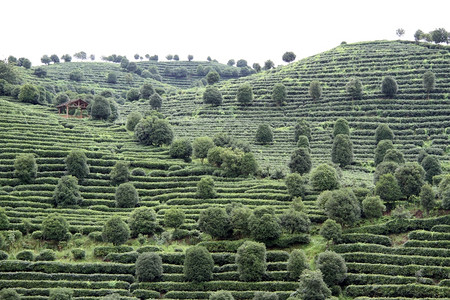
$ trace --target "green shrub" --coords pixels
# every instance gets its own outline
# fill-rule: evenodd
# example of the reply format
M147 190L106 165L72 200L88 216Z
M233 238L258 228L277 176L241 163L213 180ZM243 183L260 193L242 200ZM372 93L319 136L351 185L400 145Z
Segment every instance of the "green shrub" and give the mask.
M296 56L293 52L289 51L287 52L285 52L282 57L283 61L287 62L288 63L289 63L295 60Z
M243 207L239 207L233 208L230 214L230 219L233 230L233 234L236 236L241 236L239 235L247 236L250 234L249 223L249 219L252 213L250 209L245 206L241 206Z
M394 149L394 147L391 140L381 140L377 145L375 152L374 161L376 166L382 162L383 162L385 154L386 154L388 150Z
M292 173L298 173L302 175L309 172L311 170L312 164L310 155L310 151L306 148L297 148L291 155L291 157L288 165Z
M381 196L367 196L362 202L362 208L364 215L368 218L378 218L382 216L383 212L386 208L383 203L380 197Z
M85 250L83 249L76 248L71 250L73 257L76 260L81 260L85 258L86 254Z
M128 222L132 237L137 237L139 234L148 235L150 236L156 233L158 228L157 217L155 211L151 208L145 206L134 209L130 215Z
M135 264L136 268L136 277L137 281L142 282L152 282L160 280L162 277L163 271L162 260L159 254L152 252L145 252L140 254Z
M266 248L264 244L254 242L250 241L246 241L238 248L236 256L236 262L238 269L239 277L241 281L261 281L265 273L267 268L266 259Z
M287 95L286 88L282 83L278 83L274 85L272 93L272 99L275 103L277 106L281 106L285 104L286 104L286 97Z
M43 239L43 235L42 231L37 230L33 232L31 236L33 240L34 239L37 240L41 240Z
M280 221L281 225L287 232L291 234L298 233L309 233L311 222L309 218L305 213L292 210L286 210L280 217Z
M420 194L419 195L420 199L420 203L422 207L427 213L431 210L433 209L436 204L435 198L435 194L432 188L429 184L424 184L421 188Z
M206 76L206 80L209 85L211 85L217 82L219 82L220 78L220 76L218 72L214 71L210 71Z
M438 187L438 192L440 196L442 196L444 192L450 188L450 174L445 174L441 180Z
M31 84L23 84L25 85L21 86L18 98L21 102L29 103L34 104L38 104L41 102L40 95L39 91L37 87Z
M85 178L89 175L89 167L87 163L87 158L83 150L72 150L65 159L66 169L68 174L76 177L80 180L84 179Z
M397 94L398 88L396 80L392 77L391 76L387 76L383 78L381 87L381 91L386 97L391 98L392 98Z
M193 149L191 143L188 139L177 139L172 143L170 147L169 154L172 158L180 158L186 160L184 161L189 161L192 154Z
M174 135L172 129L168 121L164 119L160 119L156 116L152 116L141 119L135 128L135 136L138 142L144 145L151 145L160 146L164 144L170 145L172 141Z
M200 181L198 182L197 187L196 195L198 198L205 199L211 199L216 197L216 192L214 186L214 181L212 177L202 177Z
M448 188L441 193L442 204L442 208L448 210L450 210L450 188Z
M429 95L432 90L434 89L435 85L435 75L433 72L429 71L428 71L424 73L423 78L423 85L424 89L427 93L427 96L429 100Z
M311 130L308 122L303 119L300 119L296 124L294 128L294 142L298 142L300 136L306 136L308 139L308 141L311 140Z
M376 184L379 180L381 176L386 174L390 174L394 175L395 174L395 170L398 168L399 164L392 161L384 161L377 165L374 175L374 183Z
M396 149L390 149L386 151L386 152L383 159L383 162L393 162L399 164L404 164L405 162L405 160L402 152Z
M353 159L353 145L348 135L344 134L338 134L335 138L332 146L332 150L331 154L332 162L340 165L340 167L344 167L352 163Z
M21 182L25 184L30 183L36 178L37 174L37 168L38 170L37 164L35 158L33 154L21 154L16 157L16 158L14 162L14 176L20 180Z
M60 178L57 185L54 190L52 199L55 206L65 206L78 205L82 203L82 198L79 189L78 182L77 178L71 175L67 175Z
M35 258L36 261L55 261L56 259L56 254L53 250L47 249L46 250L42 250Z
M212 280L214 263L212 256L205 247L201 246L195 246L187 249L186 252L183 270L186 281L203 282Z
M138 112L132 111L127 117L126 126L127 130L132 131L134 131L136 126L142 118L142 115Z
M135 207L138 203L139 201L139 197L138 193L136 189L132 183L121 183L116 189L115 195L116 207L123 208L131 208Z
M134 101L139 100L140 96L140 92L137 88L133 88L129 90L128 90L126 94L126 99L129 101Z
M46 217L43 221L41 226L42 234L43 239L48 240L63 241L68 239L69 229L69 225L65 218L56 213L52 213Z
M303 197L305 194L305 189L306 191L305 185L305 181L300 174L296 173L292 173L288 175L287 175L285 179L285 182L287 189L288 192L291 197Z
M164 224L166 227L173 228L177 229L178 228L183 224L185 219L185 215L184 211L175 207L172 207L164 212Z
M332 251L326 251L319 254L316 261L317 268L322 272L324 282L329 286L339 285L346 278L347 272L347 267L344 259L341 255L336 253Z
M102 232L102 237L104 242L111 242L115 246L121 245L127 241L130 237L130 230L127 224L118 216L113 216L104 224Z
M210 300L234 300L234 298L230 291L219 290L219 291L214 292L210 294L209 299Z
M73 296L73 290L66 288L57 288L53 289L50 289L49 296L49 300L71 300Z
M130 174L129 167L129 163L124 161L117 161L111 170L110 174L110 178L111 182L115 185L127 182L129 180Z
M304 250L295 249L290 253L289 258L287 264L287 270L289 278L294 281L298 281L301 274L305 269L309 269L309 264L306 256Z
M131 173L132 176L145 176L146 174L144 169L142 168L136 168L132 170Z
M260 144L265 145L269 144L273 142L273 134L272 130L270 126L266 124L260 124L258 127L255 138L256 139L256 143Z
M154 94L150 96L149 101L150 107L151 105L152 109L159 110L162 106L162 98L158 93L154 93Z
M0 299L5 300L20 300L21 298L21 296L17 293L15 289L11 288L5 288L0 291Z
M225 238L229 236L231 232L231 225L230 218L225 209L217 206L212 206L201 212L198 221L199 229L204 232L210 234L214 238Z
M419 195L421 187L424 183L425 172L423 168L417 163L408 163L401 166L395 171L395 176L399 185L403 195L404 195L408 198L413 195Z
M322 94L322 89L321 85L319 81L313 81L310 83L309 90L309 94L313 100L319 100Z
M319 234L323 237L328 241L332 240L335 244L336 243L340 241L342 236L342 226L338 223L335 221L331 219L327 219L321 226Z
M308 139L307 136L303 135L300 135L298 138L297 144L297 148L305 148L310 149L310 144Z
M432 184L433 177L442 173L441 165L438 158L436 156L432 155L428 155L422 160L421 165L423 168L425 172L425 179L428 183Z
M312 170L310 177L310 181L312 186L314 190L321 192L322 191L335 189L339 187L339 180L338 175L336 169L331 166L327 164L321 164Z
M32 261L34 260L34 253L32 251L28 250L22 250L16 254L16 258L17 260Z
M0 250L0 261L7 260L9 257L8 253L2 250Z
M214 106L218 106L222 104L223 98L221 92L215 87L211 86L207 86L204 93L203 94L203 100L204 104L210 104ZM211 74L211 72L207 74Z
M114 72L109 72L107 75L107 80L106 78L107 83L109 83L113 84L117 83L117 74Z
M151 83L147 82L145 82L141 87L139 92L140 94L140 98L143 99L149 99L149 97L155 93L155 91Z
M314 271L305 269L302 273L299 280L299 287L296 292L296 296L303 300L322 300L329 299L331 295L331 291L330 290L325 283L323 279L322 272L319 270Z
M70 99L68 95L65 93L61 92L59 93L58 93L54 99L55 104L57 105L65 103L69 101L70 101Z
M203 163L204 158L206 158L208 154L208 151L215 146L213 140L209 137L199 137L195 139L194 140L192 147L193 145L193 156L197 158L200 158Z
M273 241L279 238L282 233L282 229L278 217L271 213L262 212L259 216L257 210L255 210L254 214L249 217L249 227L251 235L256 241L263 242L268 242Z
M329 201L332 197L332 191L328 190L325 190L320 193L316 200L317 206L322 209L325 209L325 205L327 201Z
M239 104L244 105L248 105L252 103L253 101L253 93L252 86L247 82L239 86L237 93L237 100Z
M94 100L91 110L91 115L93 119L102 120L107 120L111 115L112 114L111 107L109 100L102 96L98 95L97 95Z
M335 139L337 135L341 134L346 135L350 135L350 130L349 125L347 120L343 118L338 118L334 124L333 131L333 136Z
M339 190L333 191L332 198L326 202L325 207L325 212L329 218L333 219L341 224L347 225L351 225L358 221L361 215L361 211L359 202L356 198L352 190L348 188L344 188Z
M394 133L393 132L390 128L388 124L381 124L376 128L375 133L375 138L376 144L383 140L389 140L393 141L394 137Z
M361 99L362 97L362 86L361 81L357 78L354 77L350 79L346 86L346 91L349 96L353 99Z

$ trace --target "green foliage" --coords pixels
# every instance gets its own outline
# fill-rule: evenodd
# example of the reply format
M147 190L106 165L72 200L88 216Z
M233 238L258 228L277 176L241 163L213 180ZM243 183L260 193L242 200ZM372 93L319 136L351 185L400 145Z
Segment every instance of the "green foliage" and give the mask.
M239 86L237 93L237 100L239 104L244 105L248 105L252 103L253 101L253 93L252 86L247 82Z
M308 137L304 135L300 135L298 138L297 144L297 148L303 148L310 149L310 145Z
M219 82L220 78L220 74L215 71L211 71L207 74L206 79L208 84L211 85L217 82Z
M25 184L30 183L37 177L37 168L38 170L37 164L35 158L33 154L18 154L14 162L14 176L19 179L21 183Z
M250 234L249 223L249 219L252 213L250 209L245 206L241 206L243 207L237 207L233 209L232 210L230 214L230 219L233 230L233 234L236 236L242 235L246 236Z
M353 160L353 145L348 135L344 134L338 134L334 139L332 147L331 157L333 163L339 164L340 167L344 167L351 164Z
M388 150L394 149L394 147L391 140L381 140L377 145L376 149L375 150L374 162L376 166L382 162L383 162L385 154L386 154Z
M56 213L52 213L47 216L42 222L41 229L42 231L43 239L48 240L59 241L63 241L68 239L69 228L69 224L67 222L65 218Z
M322 191L317 198L316 202L317 202L318 207L322 209L325 209L325 206L326 202L332 198L332 191L328 190L324 190L326 191Z
M432 188L429 184L424 184L421 188L420 194L419 195L420 199L420 203L422 207L427 213L431 210L433 209L436 204L435 198L435 194Z
M349 96L353 99L361 99L362 97L362 86L361 81L357 78L354 77L350 79L346 86L346 91Z
M427 93L429 99L429 94L435 87L435 75L433 72L429 71L428 71L424 73L423 78L423 85L424 89Z
M58 207L60 206L64 207L65 206L78 205L82 203L82 198L79 189L78 183L78 179L72 175L68 175L60 178L56 187L53 193L53 204Z
M296 211L291 209L285 211L280 217L280 221L281 225L287 232L291 234L298 233L309 233L311 222L309 218L305 213Z
M158 253L150 252L145 252L140 254L135 264L136 268L136 278L138 282L154 282L160 280L162 276L163 272L162 259Z
M375 133L375 138L377 146L378 144L381 140L389 140L393 141L394 137L394 133L393 132L390 128L388 124L381 124L376 128Z
M186 252L183 270L186 281L201 282L209 281L212 279L213 273L214 262L212 256L205 247L201 246L194 246L187 249Z
M0 230L6 230L8 229L10 225L9 220L7 216L4 208L0 208Z
M133 184L131 183L126 182L119 185L116 189L115 195L116 207L121 208L133 208L138 204L139 200L139 196L137 191Z
M49 296L48 300L71 300L73 296L73 290L66 288L57 288L53 289L50 289Z
M190 141L188 139L182 138L183 139L178 139L173 142L170 147L169 151L169 155L173 158L180 158L186 160L184 161L189 161L193 151L193 148Z
M216 192L214 186L214 181L212 177L204 177L198 182L197 187L196 195L198 198L205 199L211 199L216 197Z
M21 298L19 294L17 293L15 289L11 288L5 288L0 291L0 299L5 300L20 300Z
M155 116L154 116L141 119L135 128L135 136L138 142L144 145L151 145L160 146L164 144L170 145L172 141L174 135L172 129L168 121L164 119L161 119Z
M334 124L333 129L333 135L334 139L338 134L350 135L350 130L349 125L347 120L343 118L338 118Z
M87 162L87 158L83 150L72 150L65 159L66 169L68 174L76 177L80 180L82 180L88 176L90 171Z
M381 91L383 94L384 95L389 98L392 98L397 94L398 88L396 80L391 76L385 76L382 81L381 87Z
M301 274L304 270L309 269L309 266L307 258L304 251L299 249L295 249L290 253L289 258L287 264L287 269L289 278L294 281L298 281Z
M323 279L326 284L331 287L335 285L338 285L343 282L347 275L347 267L344 259L341 255L336 253L332 251L326 251L319 254L316 261L317 268L321 271L323 275Z
M184 222L185 218L185 214L183 210L175 207L172 207L164 212L164 224L166 227L178 229Z
M65 93L62 92L57 94L54 100L56 105L62 104L67 102L71 100L70 99L69 96Z
M157 93L155 93L151 95L149 99L150 99L149 103L152 108L152 109L159 110L162 106L162 97Z
M339 180L338 175L336 169L331 166L327 164L321 164L312 170L310 177L310 182L314 190L321 192L322 191L335 189L339 187Z
M56 259L56 254L53 250L49 249L45 249L47 250L43 250L36 256L35 260L38 261L55 261Z
M134 131L136 126L142 118L142 116L139 112L133 111L127 117L126 126L127 130L132 131Z
M32 261L34 260L34 256L33 251L29 250L22 250L16 254L16 258L17 260Z
M381 199L380 196L367 196L362 202L362 210L366 218L378 218L382 216L383 212L386 208Z
M289 63L295 60L296 56L293 52L287 51L289 52L285 52L282 57L282 60L288 63Z
M116 84L117 82L117 74L114 72L109 72L107 75L107 80L106 78L107 83Z
M274 62L270 60L266 60L264 63L264 65L263 69L265 70L269 70L273 68L274 68Z
M288 165L292 173L298 173L302 175L309 172L311 170L312 164L309 150L306 148L297 148L291 155L291 157Z
M442 204L442 208L448 210L450 210L450 188L446 188L441 194Z
M408 163L401 166L395 171L395 176L399 185L403 195L404 195L408 198L413 195L419 195L421 187L424 183L425 172L423 168L417 163Z
M303 300L324 300L330 298L331 294L330 290L324 282L322 272L319 270L314 271L310 270L304 270L300 276L299 282L299 287L296 293L299 298Z
M257 209L251 217L250 215L249 222L249 227L251 235L256 241L262 242L266 243L267 242L273 241L277 239L281 236L282 232L282 228L279 219L274 214L270 213L262 213L258 215Z
M203 94L203 102L206 104L210 104L214 106L218 106L222 104L223 98L221 93L218 89L217 87L209 86L207 86L204 93ZM211 72L207 74L211 74Z
M1 62L0 60L0 79L2 79L9 83L10 83L14 84L16 81L18 76L17 73L12 64L8 64L6 63L2 60Z
M396 179L392 173L387 173L380 176L376 184L375 189L375 194L377 195L390 206L392 206L394 202L398 200L402 197L402 193L399 185Z
M39 104L40 102L40 95L39 91L37 87L31 84L23 84L25 85L21 86L18 98L21 101L27 103L35 104Z
M102 237L104 242L108 242L113 243L114 246L118 246L126 242L130 237L130 230L128 226L119 216L115 215L108 219L104 225L102 231Z
M450 189L450 174L445 174L439 184L438 191L440 196L442 196L444 192L445 191Z
M130 215L128 222L132 237L136 237L140 234L151 236L157 232L158 225L155 211L151 208L143 206L144 207L135 208Z
M260 144L265 145L269 144L273 142L273 134L272 130L270 126L266 124L260 124L258 127L255 138L256 139L256 143Z
M217 206L211 206L201 212L199 216L198 223L199 229L204 232L210 235L214 238L225 238L229 236L231 232L231 225L230 218L225 209Z
M194 140L193 145L193 153L194 157L199 158L203 161L203 159L207 157L209 149L213 148L214 144L213 140L209 137L199 137Z
M247 61L243 59L239 59L236 63L236 65L238 68L242 68L247 67Z
M82 71L83 70L77 69L70 72L69 77L70 80L80 82L82 80L83 80L84 75Z
M238 267L239 279L242 281L261 281L266 271L267 266L266 261L266 248L264 244L259 243L250 241L246 241L238 248L235 262Z
M403 154L400 150L394 149L390 149L386 151L386 152L383 159L383 162L393 162L397 164L404 164L405 162L405 160Z
M155 91L151 83L147 82L146 82L141 86L140 91L140 98L143 99L149 99L149 97L155 93Z
M319 81L312 81L310 84L309 89L309 93L310 97L314 100L319 100L322 94L322 89L321 85Z
M96 95L91 110L91 115L93 119L102 120L107 120L110 116L112 112L109 100L102 96L98 95Z
M334 220L332 219L327 219L321 226L319 234L323 237L328 241L332 240L335 244L336 243L340 241L342 236L342 226Z
M325 203L325 212L329 218L334 220L339 223L343 225L352 225L360 219L361 214L361 210L359 202L351 189L347 188L337 190L333 191L332 198Z
M433 177L442 173L441 165L438 158L436 156L432 155L428 155L422 160L421 165L425 172L425 179L430 185L433 181Z
M73 257L75 260L79 260L84 259L86 255L86 251L83 249L76 248L71 250Z
M300 174L296 173L292 173L288 175L287 175L285 179L285 183L289 194L292 197L303 197L305 193L306 188L305 187L305 181Z
M311 140L311 131L309 123L303 119L300 119L296 124L294 128L294 142L298 142L300 136L306 136L308 139L308 141Z
M129 101L134 101L139 100L140 96L140 92L139 89L135 88L129 89L126 95L126 99Z
M110 178L111 182L115 185L127 182L129 180L130 174L129 167L129 163L124 161L117 161L111 170L110 174Z
M234 298L230 291L219 290L219 291L214 292L209 296L209 300L234 300Z
M287 94L285 85L282 84L282 83L278 83L274 85L272 93L272 99L277 106L281 106L285 104L286 104L286 98Z
M382 175L390 173L391 175L395 174L395 170L399 167L398 163L391 161L383 161L383 162L377 165L374 175L374 183L376 184L381 176Z

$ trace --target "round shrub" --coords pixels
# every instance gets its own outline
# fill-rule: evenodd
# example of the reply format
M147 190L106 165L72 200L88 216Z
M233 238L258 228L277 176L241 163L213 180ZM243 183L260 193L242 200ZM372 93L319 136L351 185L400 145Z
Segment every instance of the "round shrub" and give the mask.
M72 249L71 251L74 259L77 260L81 260L85 258L86 254L85 250L83 249L75 248L77 249Z
M121 183L116 189L115 195L116 207L121 208L132 208L136 206L139 201L139 196L137 191L132 183Z
M179 158L183 159L187 161L189 160L192 154L193 150L191 143L188 139L178 139L173 142L170 147L169 154L172 158Z
M8 217L7 217L5 209L0 207L0 230L6 230L8 229L10 225Z
M220 74L215 71L210 71L206 76L206 80L209 85L211 85L217 82L219 82L220 78Z
M331 157L333 163L339 164L340 167L344 167L351 164L353 160L353 145L348 135L344 134L338 134L334 139L332 147Z
M421 187L420 195L419 193L420 201L420 203L422 207L427 213L431 210L433 209L436 204L435 198L435 194L432 188L429 184L426 184Z
M385 174L395 174L395 170L398 168L399 164L392 161L383 161L383 162L378 165L377 166L374 175L374 183L376 184L381 176Z
M319 234L323 237L328 241L332 241L335 243L339 242L342 236L342 226L334 220L332 219L327 219L322 225L320 229Z
M390 149L386 151L386 152L383 159L383 162L393 162L399 164L404 164L405 162L405 160L402 152L396 149Z
M33 240L34 239L37 240L41 240L43 239L43 235L42 231L37 231L39 230L35 231L34 231L31 236Z
M58 93L54 99L54 103L57 105L66 103L66 102L70 101L70 100L69 96L65 93L61 92L62 93Z
M375 150L374 162L376 166L382 162L383 162L384 158L385 155L388 150L394 149L394 147L391 140L381 140L377 145L376 149Z
M148 235L150 236L156 233L158 226L157 217L155 212L152 208L146 207L140 207L133 210L129 217L128 222L132 237L137 237L139 234Z
M391 98L395 96L398 90L397 82L396 81L393 77L389 76L387 76L383 78L381 87L381 91L386 97Z
M338 285L343 282L347 275L347 267L344 258L339 254L332 251L326 251L319 254L316 261L317 268L321 271L323 275L323 279L326 284L331 287L331 286Z
M338 118L334 124L333 131L333 137L335 137L340 134L349 135L350 135L350 130L349 125L347 120L342 118Z
M235 261L238 267L239 277L241 281L261 281L266 271L267 266L266 261L266 248L264 244L250 241L246 241L238 248Z
M346 91L349 96L353 99L361 99L362 97L362 86L361 81L357 78L351 78L347 84L346 87Z
M444 192L450 188L450 174L445 174L447 175L444 175L439 184L438 189L439 195L442 196Z
M69 225L65 218L56 213L52 213L46 217L43 221L41 226L42 234L43 239L48 240L63 241L68 239L69 229Z
M266 124L260 124L258 127L255 138L256 139L256 143L260 144L265 145L269 144L273 142L273 134L272 130L270 126Z
M199 218L198 222L200 230L210 235L214 238L225 238L229 236L231 232L231 227L230 218L225 209L217 206L212 206L201 212Z
M132 176L145 176L146 174L144 169L140 168L136 168L132 170L131 173Z
M269 242L277 239L281 236L282 232L282 228L279 221L278 217L271 213L263 213L260 215L254 214L250 216L249 221L249 227L251 235L256 241L263 242Z
M136 278L138 282L153 282L161 279L163 272L162 260L159 254L152 252L145 252L140 254L135 263L136 269L135 274L136 272Z
M138 112L131 112L127 117L126 126L127 130L132 131L134 131L136 126L142 118L142 115Z
M110 178L111 182L115 185L127 182L129 180L130 174L129 167L129 163L124 161L117 161L113 167L110 173Z
M286 92L286 88L282 83L278 83L274 85L272 93L272 99L277 106L281 106L285 104L286 104L286 98L287 94Z
M234 300L234 298L230 291L219 290L219 291L214 292L210 294L209 300Z
M16 258L17 260L32 261L34 260L34 253L32 251L28 250L25 250L21 251L16 254Z
M22 102L34 104L39 104L40 100L40 95L39 91L37 87L31 84L25 84L21 86L20 91L18 97L18 99Z
M305 213L296 211L291 209L285 211L280 217L280 221L281 225L287 232L291 234L298 233L309 233L311 222L309 218Z
M243 207L239 207L233 208L230 214L230 219L233 230L233 234L236 236L248 236L250 233L249 224L249 220L252 213L250 209L245 206L241 206Z
M69 79L75 81L79 82L80 81L82 80L84 75L82 71L79 69L75 70L73 70L69 75Z
M20 300L21 298L20 296L15 289L11 288L5 288L0 291L0 299L5 300Z
M206 104L210 104L214 106L218 106L222 104L223 98L221 93L217 88L212 86L208 86L203 94L203 102ZM209 75L211 72L207 74Z
M109 83L113 84L117 83L117 74L114 72L109 72L107 75L107 83Z
M248 83L246 82L239 86L237 93L237 100L239 104L244 105L248 105L252 103L253 101L253 93L252 86Z
M109 242L116 246L120 245L126 242L130 237L130 230L127 224L118 216L113 216L104 224L102 232L102 237L104 242Z
M286 186L289 194L292 197L303 197L305 193L306 188L305 187L305 181L300 174L296 173L292 173L288 175L287 174L285 181Z
M298 173L302 175L309 172L311 170L312 164L309 150L306 148L297 148L291 155L291 157L288 165L292 173Z
M76 177L81 180L87 177L88 176L90 171L87 162L87 158L83 150L72 150L65 159L66 169L68 174Z
M151 83L147 82L146 82L141 86L140 91L140 98L145 99L149 99L149 97L155 93L155 91Z
M413 195L419 195L421 187L424 183L425 172L423 168L417 163L408 163L401 166L395 171L395 177L400 187L401 193L408 198Z
M307 258L304 251L299 249L295 249L290 253L289 258L287 264L287 270L289 278L294 281L298 281L301 274L305 269L309 269L309 266Z
M317 202L318 207L322 209L325 209L325 205L332 197L332 191L326 190L324 191L322 191L317 198L316 202Z
M308 122L303 119L300 119L296 124L294 128L294 142L298 142L300 136L306 136L309 142L310 139L311 141L311 130Z
M79 189L78 182L77 178L71 175L67 175L60 178L56 187L53 194L53 202L55 206L63 206L77 205L81 204L82 200L81 195Z
M442 173L441 165L438 158L436 156L432 155L428 155L422 160L421 165L423 168L425 172L425 180L429 183L431 184L434 176L439 175Z
M378 218L382 216L383 212L386 208L381 199L379 196L367 196L362 202L362 208L364 215L368 218Z
M53 250L47 249L46 250L42 250L35 258L36 261L55 261L56 259L56 254Z
M375 132L375 136L376 144L377 144L382 140L389 140L393 141L394 137L394 134L387 124L381 124L376 128Z
M199 198L204 199L208 199L215 198L216 196L216 192L214 186L214 182L213 178L209 177L204 177L198 182L197 187L196 196Z
M287 51L289 52L285 52L282 57L282 60L288 63L289 63L295 60L296 56L293 52Z
M205 247L201 246L195 246L187 249L186 252L183 270L186 281L201 282L209 281L212 279L213 273L214 262L212 256Z
M152 108L152 109L159 110L162 106L162 98L158 93L154 93L149 99L149 103Z
M313 100L319 100L322 94L322 88L319 81L313 81L310 83L309 90L309 94Z
M297 144L297 148L305 148L310 149L310 145L308 137L304 135L300 135L298 138Z
M338 175L336 169L331 166L327 164L321 164L312 170L310 177L310 181L312 186L314 190L321 192L322 191L335 189L339 187L339 180Z
M390 208L393 207L393 204L402 197L402 193L396 178L391 173L387 173L380 176L376 184L375 189L375 194L379 196L382 200L386 202Z
M351 189L347 188L342 189L333 191L332 198L326 202L325 207L325 212L329 218L334 220L339 223L345 225L351 225L358 221L361 215L361 211L359 202Z
M171 144L174 135L171 127L167 120L158 118L154 116L141 119L135 128L135 136L138 142L144 145L151 145L160 146L164 144Z
M102 233L101 231L93 231L95 232L91 232L88 234L88 238L92 241L97 242L103 242Z
M305 300L323 300L331 298L331 292L324 281L323 278L322 272L319 270L314 271L305 269L302 273L299 280L299 287L297 290L297 295L300 299Z
M183 224L185 219L185 215L184 211L175 207L172 207L164 212L164 224L166 227L173 228L177 229L178 228Z
M450 210L450 188L447 188L447 189L443 191L441 195L442 203L442 208L446 210Z
M140 92L137 88L133 88L129 90L128 91L126 94L126 99L129 101L134 101L139 100L140 96Z
M91 115L93 119L102 120L107 120L110 116L112 112L109 100L102 96L98 95L99 96L96 96L92 105L91 111Z
M35 158L33 154L21 154L16 157L16 158L14 162L14 176L20 180L21 182L25 184L30 183L36 178L37 174L37 164Z
M193 156L202 160L207 157L209 149L213 148L215 146L213 140L209 137L199 137L194 140L192 147L193 145Z

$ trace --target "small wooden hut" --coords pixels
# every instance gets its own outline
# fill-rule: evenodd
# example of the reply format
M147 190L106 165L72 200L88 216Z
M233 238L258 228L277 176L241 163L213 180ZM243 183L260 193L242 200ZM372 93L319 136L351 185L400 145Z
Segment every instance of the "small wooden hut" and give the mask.
M60 115L61 115L66 118L73 117L79 118L83 118L83 111L87 109L88 104L89 103L81 99L77 99L75 100L70 100L57 106ZM75 113L71 115L69 113L71 109L75 109ZM79 115L75 115L77 111L79 111Z

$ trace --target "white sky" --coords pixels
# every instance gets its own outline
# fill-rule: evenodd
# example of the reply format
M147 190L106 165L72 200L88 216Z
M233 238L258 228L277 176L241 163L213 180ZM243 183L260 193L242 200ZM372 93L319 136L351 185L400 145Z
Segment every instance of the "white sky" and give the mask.
M91 0L62 1L54 0L0 0L0 60L10 55L30 58L34 65L40 64L40 57L45 54L71 54L80 51L95 55L98 61L102 55L119 54L132 58L134 54L158 54L161 61L168 54L178 54L181 60L186 60L188 54L194 55L194 60L206 60L207 55L225 64L230 59L246 59L249 63L258 62L262 65L269 58L277 64L282 63L281 57L285 51L293 51L299 59L330 49L345 41L349 43L361 41L398 38L395 33L397 28L404 28L406 33L403 39L413 40L413 35L417 28L427 32L440 27L450 30L450 0L417 1L391 0L360 1L352 0L317 0L313 1L289 0L263 1L245 0L174 0L170 1L150 0L105 1Z

